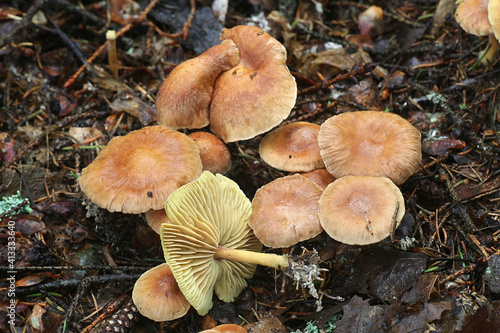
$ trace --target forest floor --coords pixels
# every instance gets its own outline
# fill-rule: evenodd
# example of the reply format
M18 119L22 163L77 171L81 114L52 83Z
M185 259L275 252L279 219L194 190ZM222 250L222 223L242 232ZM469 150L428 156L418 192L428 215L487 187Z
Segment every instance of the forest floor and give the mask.
M0 193L3 199L0 205L0 332L103 332L114 326L118 332L196 332L224 323L242 324L250 332L500 332L500 225L499 120L500 56L496 55L490 64L478 64L478 54L488 46L488 38L466 33L454 19L455 1L420 0L375 2L383 8L383 20L361 23L360 14L372 5L367 1L230 1L224 25L215 16L209 2L180 0L130 1L94 1L42 0L30 1L12 0L0 6ZM219 42L220 30L243 24L256 24L283 43L288 53L288 66L298 85L297 103L284 123L306 120L320 125L329 117L346 111L379 110L399 114L421 131L423 156L420 169L401 186L407 212L393 236L370 246L352 246L333 241L326 233L291 247L290 254L299 255L303 248L319 252L323 280L315 284L321 295L321 306L282 272L259 266L249 285L232 304L216 299L208 316L199 316L193 308L184 317L165 323L156 323L134 312L129 299L136 279L145 271L164 261L159 237L147 224L143 215L111 213L92 204L79 188L78 177L110 139L156 123L155 97L160 85L176 65L198 55ZM233 164L226 176L234 180L251 200L258 188L289 173L268 166L258 154L262 134L252 139L228 144ZM106 30L116 29L117 78L109 66ZM128 310L132 312L120 325L111 323L113 315Z

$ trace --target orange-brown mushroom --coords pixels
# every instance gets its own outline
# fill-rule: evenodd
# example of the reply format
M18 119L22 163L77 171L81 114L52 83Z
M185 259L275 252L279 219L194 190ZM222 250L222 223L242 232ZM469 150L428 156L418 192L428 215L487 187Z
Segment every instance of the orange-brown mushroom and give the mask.
M234 324L224 324L199 332L202 333L246 333L247 331L241 326Z
M349 175L372 176L384 176L389 178L396 184L401 184L418 169L421 158L421 133L405 119L396 114L379 111L358 111L356 112L348 112L328 118L321 126L318 138L320 152L328 172L337 178Z
M272 131L265 136L262 140L259 147L259 154L264 161L275 168L290 172L309 171L319 168L324 168L324 164L321 156L317 138L320 129L319 125L307 122L295 122L281 127Z
M469 33L478 36L489 36L489 47L479 54L479 58L483 58L481 62L485 64L494 60L494 57L499 47L499 41L495 37L489 17L489 15L498 17L500 8L496 8L497 12L494 12L494 8L495 4L489 6L490 0L466 0L459 2L455 13L455 17L457 21L464 30ZM488 9L492 6L492 10Z
M92 163L83 170L79 182L82 190L94 203L113 212L119 212L137 214L149 211L151 209L162 209L166 200L171 193L181 186L198 178L202 171L202 165L197 146L190 138L183 134L161 126L153 126L130 132L124 136L113 138Z
M168 265L165 263L157 266L143 273L140 278L136 281L132 294L133 301L140 313L144 316L155 321L167 321L176 319L182 317L187 313L191 306L182 293Z
M319 218L322 226L328 235L334 239L345 244L360 245L375 243L389 236L403 218L405 212L404 199L398 187L389 179L385 177L353 176L347 176L336 180L325 189L319 201Z
M252 138L273 128L283 121L289 114L295 103L297 89L294 77L290 73L286 65L286 51L283 45L263 30L254 26L236 26L230 29L223 29L220 40L233 40L240 53L240 60L237 66L220 74L215 83L212 101L210 107L210 129L225 142L230 142Z
M161 228L161 224L166 223L172 224L168 217L164 208L159 210L149 210L149 211L145 213L145 217L148 224L157 234L160 234Z
M199 128L206 127L209 123L209 107L212 97L214 82L221 72L225 71L235 66L239 60L239 52L235 45L230 39L209 49L205 52L197 57L186 61L180 64L173 70L162 84L156 98L157 115L159 123L172 129Z
M320 186L323 190L331 183L336 179L333 175L332 175L324 168L319 168L321 169L316 169L312 171L299 173L299 174L308 179L314 182Z
M313 238L323 231L318 216L318 205L319 199L323 191L321 187L312 181L300 175L297 174L276 179L258 189L252 201L252 213L248 221L248 225L252 228L255 235L264 245L274 248L287 248L301 241Z
M199 131L188 134L189 137L194 140L200 151L200 156L203 167L203 171L207 170L215 174L219 173L222 174L226 173L231 167L231 155L226 145L215 135L207 132Z

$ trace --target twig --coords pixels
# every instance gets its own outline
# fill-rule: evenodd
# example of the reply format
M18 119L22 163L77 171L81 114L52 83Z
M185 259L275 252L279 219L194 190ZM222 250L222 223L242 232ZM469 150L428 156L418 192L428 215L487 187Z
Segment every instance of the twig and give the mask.
M19 286L16 290L16 294L23 295L37 293L48 289L67 288L72 287L79 286L82 281L79 277L74 279L62 280L58 280L24 288ZM123 281L128 281L135 280L139 278L141 274L112 274L108 275L87 277L85 278L89 284L98 283L96 284Z
M157 4L158 0L152 0L150 4L146 8L140 15L136 21L129 23L121 29L116 33L116 38L117 38L129 31L134 25L143 21L149 13ZM84 70L87 67L84 65L79 68L64 84L64 89L72 85L78 77ZM108 45L108 41L106 40L94 53L91 57L86 60L90 64L105 50L106 50Z
M298 92L298 95L304 94L309 92L328 88L332 85L344 80L356 78L356 77L364 74L370 72L376 68L376 64L372 63L363 64L355 65L353 69L349 72L344 74L340 74L335 77L331 79L310 87L304 89Z

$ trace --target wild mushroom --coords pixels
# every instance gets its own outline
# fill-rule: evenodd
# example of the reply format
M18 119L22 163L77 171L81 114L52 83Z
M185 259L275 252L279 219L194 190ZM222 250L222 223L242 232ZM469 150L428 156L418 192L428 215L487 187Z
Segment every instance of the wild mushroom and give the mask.
M133 289L132 296L133 301L140 313L144 316L155 321L167 321L176 319L182 317L187 313L191 306L184 296L181 292L168 265L164 263L157 266L143 273L136 282Z
M197 180L183 186L170 195L165 205L168 217L173 224L162 224L161 233L162 245L166 259L183 294L200 315L205 315L212 306L212 297L213 291L222 301L231 302L247 284L245 280L253 276L257 264L284 269L293 269L294 265L290 263L289 257L259 252L262 246L246 222L251 213L251 204L235 182L219 174L215 176L206 170ZM312 284L311 280L320 275L317 265L311 265L306 272L296 278L299 282L310 287ZM304 284L299 278L305 279Z
M205 52L197 57L186 61L177 66L169 75L162 84L158 92L156 99L156 105L159 123L172 129L199 128L206 127L209 123L209 107L213 92L214 82L221 72L225 71L237 65L239 58L239 52L235 45L230 39L209 49Z
M217 173L224 174L231 168L231 155L227 147L216 135L207 132L199 131L188 134L189 137L194 140L199 149L204 172L207 170L215 174Z
M131 132L124 136L113 138L92 163L83 170L79 182L81 188L91 201L111 212L118 212L138 214L149 210L162 208L167 197L179 187L196 179L201 173L202 165L196 144L185 135L161 126L152 126Z
M320 186L323 190L331 183L336 179L333 175L332 175L324 168L320 168L312 171L298 173L302 176L314 182Z
M232 40L240 52L240 60L236 67L222 73L216 80L210 109L210 129L225 142L230 142L252 138L271 129L276 126L286 118L295 104L297 89L294 77L290 73L286 65L286 51L283 45L263 30L254 26L236 26L230 29L223 29L221 36L221 41Z
M497 27L497 39L492 28L492 21L498 25L498 21L495 21L495 16L497 19L500 12L498 1L484 0L465 0L460 2L459 1L455 14L455 18L462 28L464 30L469 33L480 37L483 36L489 36L489 45L486 50L480 53L478 58L482 58L481 63L486 64L494 60L494 57L499 47L498 37L500 37L500 32Z
M385 177L355 176L347 176L336 180L325 189L319 201L319 218L322 226L329 236L342 243L354 245L364 245L377 242L389 236L399 224L405 213L404 199L398 187L389 179Z
M165 211L165 209L155 210L152 209L145 213L145 217L148 224L157 234L160 234L161 229L161 225L164 223L168 223L169 224L171 223Z
M326 120L321 126L318 138L320 152L328 172L337 178L349 175L370 176L384 176L389 178L396 184L401 184L418 169L421 158L421 136L419 131L406 120L400 116L392 113L377 111L358 111L356 112L348 112L334 116Z
M257 190L252 201L252 213L248 221L248 225L252 228L255 235L264 245L274 248L287 248L299 242L315 237L323 231L318 216L318 205L319 199L323 191L321 187L312 181L302 176L297 174L276 179Z
M275 168L290 172L307 171L311 171L318 168L324 168L324 164L321 157L317 137L320 129L320 125L306 122L295 122L276 129L265 135L260 144L259 149L259 154L264 161Z
M234 324L224 324L199 332L202 333L247 333L247 330L245 329L241 326Z

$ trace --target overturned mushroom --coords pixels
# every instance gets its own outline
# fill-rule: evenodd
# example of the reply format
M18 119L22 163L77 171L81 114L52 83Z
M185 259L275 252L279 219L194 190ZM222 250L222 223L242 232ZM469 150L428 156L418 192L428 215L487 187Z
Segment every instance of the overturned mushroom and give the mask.
M288 256L257 252L263 247L246 222L251 213L251 204L235 182L219 174L215 176L206 170L197 180L181 187L170 196L165 204L167 215L173 224L163 224L161 228L162 244L166 260L172 270L181 290L187 299L200 315L205 315L212 306L212 296L214 292L223 301L231 303L247 284L245 280L253 276L257 264L284 269L294 268ZM311 266L312 274L305 274L309 280L320 275L316 265ZM308 286L313 283L310 280Z

